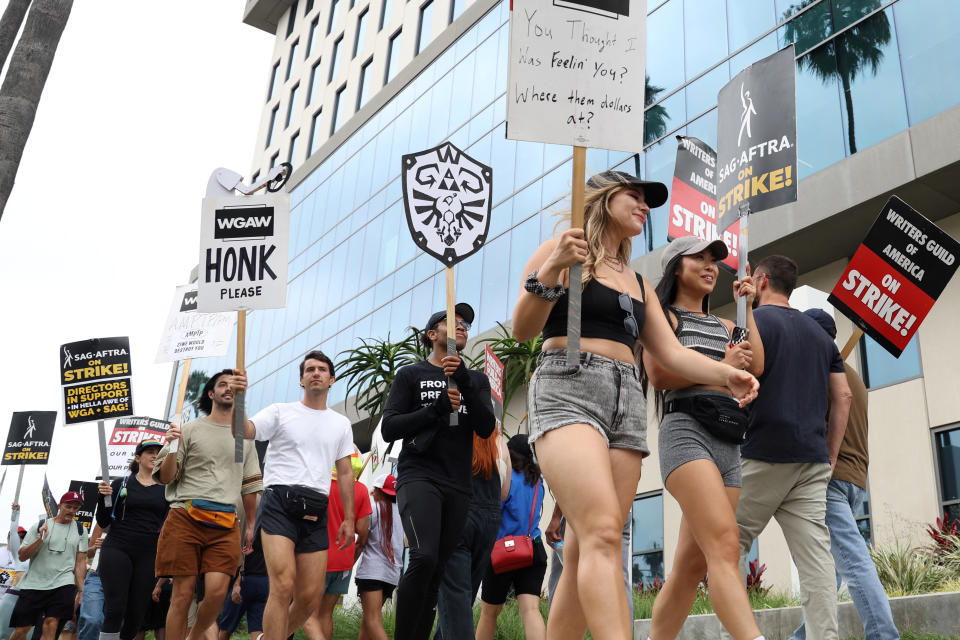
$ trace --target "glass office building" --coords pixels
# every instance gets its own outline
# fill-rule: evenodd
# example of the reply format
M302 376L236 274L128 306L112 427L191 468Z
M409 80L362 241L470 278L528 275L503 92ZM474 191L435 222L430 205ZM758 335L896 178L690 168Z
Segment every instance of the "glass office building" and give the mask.
M450 141L493 169L493 208L488 241L481 251L456 267L457 299L471 303L478 311L472 337L509 320L526 261L535 248L557 228L570 191L571 147L506 140L505 125L510 2L451 2L450 15L478 16L470 25L453 22L457 37L439 53L418 41L411 63L423 69L404 86L370 86L370 75L364 72L358 109L386 88L394 92L381 108L361 121L337 108L335 129L354 129L335 150L310 142L305 153L326 152L314 169L291 185L291 243L287 307L249 313L247 325L248 406L252 411L272 402L297 400L300 396L297 366L305 352L317 347L333 357L365 338L403 337L410 325L421 327L431 312L444 306L445 284L441 265L414 246L405 222L400 183L401 155ZM675 134L695 136L715 147L717 136L717 91L741 69L791 43L796 47L799 178L817 174L960 104L960 2L949 0L648 0L645 147L632 154L590 149L587 154L588 173L615 168L671 184L676 152ZM922 377L921 354L916 339L898 361L868 342L859 355L860 370L868 374L872 389ZM633 259L640 261L666 244L667 206L653 211L646 233L634 240ZM368 6L392 12L447 10L447 3L394 0L356 0L349 8L340 0L340 12L363 13ZM940 503L956 509L956 456L943 454L936 475L955 474L936 483L953 492ZM226 357L193 362L193 370L207 374L234 364L233 352ZM268 107L272 143L284 135L296 142L301 131L276 130L276 107ZM292 67L288 59L265 62L272 97L278 69ZM344 385L333 386L332 403L344 402ZM955 433L940 434L935 441L955 445ZM257 168L267 167L273 147L255 162ZM401 72L393 59L384 82ZM405 30L404 37L424 38L420 28ZM281 27L276 38L297 37ZM342 91L339 81L325 91Z

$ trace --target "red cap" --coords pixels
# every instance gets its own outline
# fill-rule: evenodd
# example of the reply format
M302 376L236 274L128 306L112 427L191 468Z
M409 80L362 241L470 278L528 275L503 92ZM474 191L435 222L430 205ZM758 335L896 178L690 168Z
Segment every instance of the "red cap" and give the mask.
M27 533L27 531L24 527L20 526L19 528L18 526L18 533Z
M82 503L83 500L79 492L73 491L68 491L60 498L59 504L70 502L75 502Z
M396 496L396 478L392 475L385 476L382 476L375 481L374 486L381 489L386 494L392 496Z

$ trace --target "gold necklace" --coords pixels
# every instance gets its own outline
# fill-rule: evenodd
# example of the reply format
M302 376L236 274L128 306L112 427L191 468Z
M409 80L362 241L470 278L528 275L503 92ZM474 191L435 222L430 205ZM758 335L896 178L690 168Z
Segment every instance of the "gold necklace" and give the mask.
M602 260L607 266L618 273L622 273L624 269L624 264L622 260L618 257L614 258L607 256Z

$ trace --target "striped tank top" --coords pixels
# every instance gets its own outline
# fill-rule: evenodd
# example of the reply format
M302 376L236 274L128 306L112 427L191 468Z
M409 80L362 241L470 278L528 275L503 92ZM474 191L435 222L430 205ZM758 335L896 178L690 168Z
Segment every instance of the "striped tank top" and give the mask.
M703 316L675 306L669 306L676 315L678 324L675 332L679 341L683 346L694 350L714 360L722 361L726 352L726 347L730 340L730 333L718 317L710 314Z

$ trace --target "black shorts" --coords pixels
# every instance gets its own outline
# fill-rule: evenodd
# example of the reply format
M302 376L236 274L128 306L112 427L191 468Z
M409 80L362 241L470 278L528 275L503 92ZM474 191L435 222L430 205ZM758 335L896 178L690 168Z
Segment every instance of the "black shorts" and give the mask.
M266 534L281 535L295 542L295 553L309 553L328 550L329 546L327 527L327 496L301 487L290 487L283 485L275 485L266 488L260 502L256 526ZM308 495L310 504L305 508L300 495Z
M533 564L528 567L500 574L494 572L492 566L488 564L487 570L483 578L481 600L487 604L498 605L504 604L512 586L517 595L526 594L540 597L547 563L546 553L541 538L537 537L533 544L534 552Z
M21 589L20 594L10 618L10 628L30 627L47 618L55 618L59 620L68 620L73 617L76 592L76 586L72 584L48 590Z
M397 586L383 581L372 579L366 579L356 578L355 581L358 593L377 591L382 591L384 600L390 599L396 587Z

